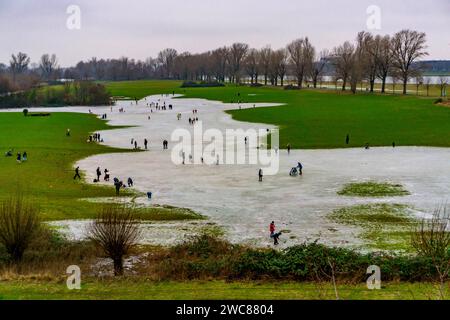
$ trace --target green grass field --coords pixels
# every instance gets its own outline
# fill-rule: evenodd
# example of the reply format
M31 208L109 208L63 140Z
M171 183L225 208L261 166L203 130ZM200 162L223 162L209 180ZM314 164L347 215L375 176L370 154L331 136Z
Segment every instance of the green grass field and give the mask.
M26 279L0 282L0 300L36 299L107 300L183 300L187 299L226 300L246 299L250 300L281 299L293 300L312 299L324 299L335 300L336 296L331 283L259 282L239 282L207 281L173 282L154 282L140 278L122 278L118 279L94 280L96 279L82 280L81 290L68 290L64 281L24 280ZM337 285L339 298L345 300L368 300L372 299L401 300L432 300L439 299L439 292L437 286L431 283L384 283L380 290L369 290L365 284L352 285L342 284Z
M391 146L393 141L398 146L425 146L446 147L450 146L450 108L434 105L434 98L418 98L413 96L387 95L360 93L355 95L348 93L337 93L332 90L284 90L278 87L263 87L257 88L229 85L225 87L209 88L179 88L180 82L172 81L136 81L134 82L125 82L105 83L112 94L118 96L135 96L139 98L152 94L173 92L183 94L188 98L202 98L222 101L227 103L241 101L251 103L264 102L285 104L285 106L228 111L234 119L242 121L271 124L280 126L280 147L285 148L289 142L293 148L306 148L310 149L327 148L362 147L366 142L373 146ZM348 147L345 143L346 134L351 135ZM237 109L235 105L229 109Z

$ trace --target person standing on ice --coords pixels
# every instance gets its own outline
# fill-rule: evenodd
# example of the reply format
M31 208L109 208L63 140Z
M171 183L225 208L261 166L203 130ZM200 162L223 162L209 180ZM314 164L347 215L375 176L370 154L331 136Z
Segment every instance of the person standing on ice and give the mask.
M278 245L278 239L282 232L276 233L275 229L276 230L274 221L272 221L269 226L270 236L270 238L274 239L274 245Z
M303 166L299 161L297 166L299 171L299 174L301 177L302 173Z
M100 181L101 171L100 167L97 167L96 172L97 178L97 182Z

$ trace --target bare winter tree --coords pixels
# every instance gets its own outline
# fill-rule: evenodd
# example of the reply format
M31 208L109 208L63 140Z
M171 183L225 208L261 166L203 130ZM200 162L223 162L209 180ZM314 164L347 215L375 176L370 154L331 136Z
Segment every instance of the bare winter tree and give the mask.
M11 56L10 65L10 69L13 75L13 80L15 83L16 77L16 75L21 74L26 71L30 62L30 59L27 54L20 52L16 55L12 54Z
M377 35L374 40L374 45L376 49L376 68L377 76L381 81L381 93L385 93L386 83L387 78L391 71L392 66L393 56L391 48L391 39L389 35L383 36Z
M440 76L439 79L439 83L440 93L441 97L445 97L446 95L446 90L449 80L450 79L446 76Z
M39 66L43 75L44 79L49 80L53 75L58 65L58 62L55 54L49 55L50 54L45 54L41 56L41 57Z
M217 81L224 82L225 80L228 63L228 59L229 51L226 47L222 47L212 51L211 56L211 62L213 70L213 72Z
M264 85L267 85L268 77L269 77L271 60L272 52L273 52L270 46L266 46L259 51L260 59L260 69L264 77Z
M270 56L269 73L269 77L271 85L276 86L278 85L279 75L279 70L280 60L281 56L279 55L277 51L272 51Z
M174 63L174 61L178 53L175 49L168 48L159 52L158 57L158 61L162 67L163 69L164 77L169 78L173 77L172 76L172 70Z
M425 86L427 94L427 98L429 96L429 92L432 82L431 78L427 77L425 80Z
M290 62L293 66L293 72L297 80L297 84L299 88L302 88L302 84L305 77L307 73L311 70L315 53L315 49L314 48L309 41L307 37L304 39L298 39L294 41L287 45L287 49L289 53Z
M240 83L240 74L242 66L243 61L248 51L249 47L247 44L243 43L235 43L230 47L229 51L230 51L229 57L231 70L231 74L233 82L238 83Z
M100 247L101 247L107 256L113 260L114 270L115 275L123 275L123 259L137 243L140 236L139 220L134 214L131 208L125 205L111 204L106 204L101 210L96 218L90 226L88 231L90 239Z
M354 65L355 49L354 45L347 41L343 44L335 48L332 55L331 60L335 70L335 78L339 80L343 80L342 89L345 92L347 83L351 77L352 71Z
M250 49L246 57L244 62L247 75L250 77L250 82L251 84L256 83L258 82L259 66L259 55L258 50L254 49Z
M415 61L424 56L428 55L426 48L426 34L410 30L402 30L394 35L392 39L393 62L393 66L397 71L401 78L403 86L403 94L407 94L407 84L413 70L414 64Z
M313 87L317 89L317 83L322 80L321 79L326 65L329 58L330 54L327 50L322 50L318 58L313 61L312 67L310 71L310 77L313 83Z
M277 74L280 79L280 85L283 86L284 84L284 80L287 72L288 58L288 54L286 49L282 48L274 52L275 58L274 56L275 62L275 66L277 69Z
M379 58L379 53L378 42L376 42L372 34L363 31L358 34L357 38L358 46L357 50L359 54L358 58L358 62L360 63L361 78L367 80L369 84L369 88L370 92L374 92L375 81L377 77L377 61Z

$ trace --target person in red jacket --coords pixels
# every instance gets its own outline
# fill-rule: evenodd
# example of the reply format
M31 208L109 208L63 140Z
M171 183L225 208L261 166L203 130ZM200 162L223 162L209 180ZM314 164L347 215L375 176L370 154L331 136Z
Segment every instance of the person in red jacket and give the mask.
M278 245L278 239L281 234L281 232L277 233L275 231L275 225L274 221L272 221L269 227L270 235L270 237L274 239L274 245Z

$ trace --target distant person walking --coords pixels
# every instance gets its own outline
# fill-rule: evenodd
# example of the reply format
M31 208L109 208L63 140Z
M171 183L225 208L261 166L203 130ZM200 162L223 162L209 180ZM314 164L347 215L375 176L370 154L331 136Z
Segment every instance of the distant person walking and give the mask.
M75 169L75 174L73 179L75 180L76 178L81 179L81 177L79 173L79 167L78 165Z
M274 221L272 221L269 226L270 236L270 238L274 239L274 245L278 245L279 244L278 240L280 235L281 235L281 232L277 233L276 234L276 229Z
M346 139L345 142L346 140L346 145L348 145L350 140L349 134L346 135Z
M290 144L287 144L287 148L288 154L290 154L291 146Z
M97 167L96 172L97 178L97 182L99 182L100 181L101 171L100 167Z
M261 167L258 172L259 182L262 182L263 180L263 171Z
M148 148L148 140L146 139L144 139L144 146L147 151Z

